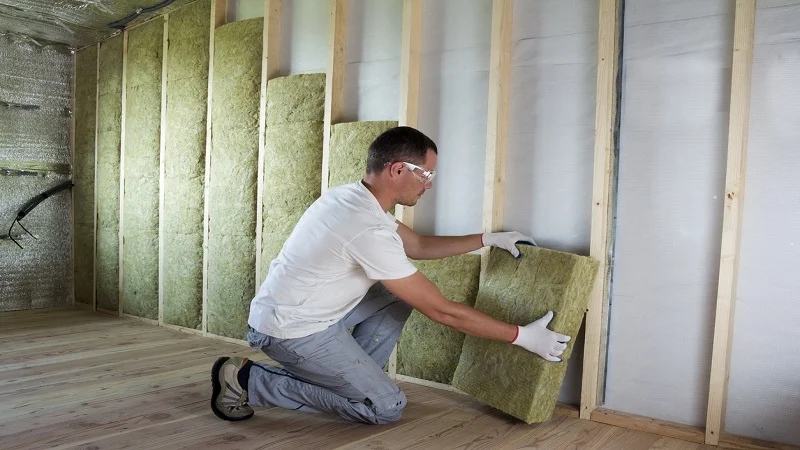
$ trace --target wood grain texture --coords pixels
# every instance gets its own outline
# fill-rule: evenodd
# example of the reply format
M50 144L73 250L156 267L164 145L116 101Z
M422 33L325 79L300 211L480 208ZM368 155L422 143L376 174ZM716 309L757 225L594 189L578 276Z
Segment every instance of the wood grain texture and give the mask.
M203 335L207 335L208 311L207 303L208 297L208 263L209 253L208 249L209 235L209 191L212 136L211 132L212 118L213 87L215 34L215 29L225 24L227 5L226 0L212 0L212 6L210 10L209 23L210 30L209 37L209 60L207 94L206 133L204 183L204 212L203 227L204 231L203 246L203 257L202 296L201 329Z
M341 121L343 112L345 62L347 14L347 0L330 0L326 81L323 139L323 149L321 191L324 195L329 186L329 169L331 126Z
M420 54L422 30L422 0L403 0L403 9L401 37L400 95L399 106L398 125L416 128L418 124L419 94L420 64ZM414 224L414 208L398 205L395 211L395 218L413 230Z
M267 82L280 74L281 34L281 28L282 0L264 0L264 21L262 57L262 69L260 91L259 114L259 138L256 213L256 261L255 270L256 276L255 295L257 295L263 278L262 269L263 204L264 186L264 173L267 91Z
M461 394L408 383L400 383L409 401L401 421L384 427L347 422L328 414L311 414L275 408L257 408L253 419L239 423L220 422L208 409L209 369L219 355L238 355L269 363L265 356L254 350L188 333L75 308L0 314L0 405L0 440L7 449L39 448L160 449L226 448L249 449L288 448L382 448L464 448L477 449L516 448L567 449L701 449L710 448L638 430L631 430L561 415L548 423L530 426Z
M167 108L167 94L169 31L169 14L165 14L164 20L162 58L161 93L161 113L160 136L159 175L159 213L158 260L158 324L164 324L164 267L165 263L164 259L165 225L165 179Z
M604 380L608 321L608 302L610 271L610 252L612 244L612 236L614 203L616 131L618 114L617 83L619 72L619 51L621 27L621 15L620 0L600 0L596 101L595 136L591 227L590 238L590 256L601 262L588 306L585 325L585 343L581 395L581 418L589 419L594 409L600 404L605 382Z
M732 72L726 178L719 272L707 414L705 443L717 445L724 425L733 331L734 314L738 277L746 161L749 124L751 80L754 42L756 0L737 0L735 12L734 44Z
M601 408L593 410L591 420L598 422L646 432L658 435L670 437L690 442L703 443L703 438L704 432L702 428L696 427L625 413Z
M129 33L126 29L123 34L122 86L121 115L120 166L119 219L119 261L118 266L119 270L118 283L118 314L120 317L123 313L123 291L124 269L123 261L124 231L124 223L125 173L126 124L127 98L127 71L128 49L128 39Z

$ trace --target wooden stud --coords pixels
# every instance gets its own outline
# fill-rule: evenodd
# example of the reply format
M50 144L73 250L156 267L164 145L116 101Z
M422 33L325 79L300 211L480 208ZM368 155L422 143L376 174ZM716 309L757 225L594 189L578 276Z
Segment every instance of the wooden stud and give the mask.
M259 141L257 187L256 241L256 264L255 271L256 275L255 294L259 291L262 280L262 247L263 225L263 204L265 144L267 90L267 84L270 79L280 75L281 31L282 0L264 0L264 22L262 52L262 68L260 92L259 119Z
M483 230L487 232L500 231L503 227L503 220L505 189L506 153L509 103L510 66L512 43L512 30L513 0L493 0L492 15L488 108L483 218ZM489 249L484 248L481 253L481 272L482 276L488 263Z
M321 192L325 193L328 188L329 182L329 166L331 126L342 121L344 86L347 0L330 0L328 46L328 57L326 73L326 84L324 118L322 171Z
M120 190L119 229L118 282L118 314L120 317L123 313L123 286L124 274L123 257L124 235L124 204L125 182L125 161L126 109L127 102L126 98L127 86L127 72L128 42L129 34L127 29L123 33L123 51L122 74L121 126L120 155Z
M95 117L94 154L94 177L93 200L93 266L92 289L92 310L97 311L97 273L98 269L97 264L97 226L98 222L97 201L97 196L98 192L97 181L98 147L99 125L99 109L100 53L101 44L97 42L96 47L97 56L96 65L96 80Z
M605 381L605 365L610 265L614 203L616 131L618 120L617 88L619 72L619 51L622 23L620 0L601 0L600 6L599 23L594 162L590 256L600 261L599 270L587 309L584 357L581 396L580 418L588 419L600 403Z
M166 137L166 122L168 61L169 33L169 14L165 14L164 18L162 58L161 111L160 138L160 155L159 184L159 210L158 263L159 267L158 272L158 324L163 325L164 321L164 265L165 267L164 254L165 232L164 222L166 214L165 207L165 177Z
M597 422L650 433L696 443L703 443L703 428L671 422L610 410L603 408L596 408L591 415L591 420Z
M402 30L401 37L401 55L399 125L417 128L418 117L420 60L422 13L422 0L403 0ZM414 228L414 207L405 207L401 205L397 205L395 213L396 219L410 228ZM396 379L397 359L397 346L396 344L389 358L388 374L391 378Z
M742 216L749 123L750 99L756 5L754 0L736 0L731 89L725 196L720 258L719 280L717 298L706 426L705 443L717 446L724 424L729 374L733 325L738 277Z
M208 261L209 223L209 194L212 136L212 115L214 60L214 43L215 29L225 23L226 0L212 0L209 22L210 31L209 38L209 58L207 100L206 140L205 153L204 190L204 213L203 226L204 230L203 247L202 302L201 331L203 335L207 336L207 329L208 309L207 305L208 295Z
M70 148L70 164L73 175L73 181L75 178L75 141L76 119L76 96L77 52L73 52L71 57L72 73L70 92L71 110L70 131L70 140L69 144ZM75 295L75 222L76 218L74 213L75 209L75 190L71 188L70 193L71 210L73 211L73 219L71 223L71 228L72 244L70 260L71 286L70 284L72 298L71 305L75 306L76 302Z
M403 9L401 43L400 99L399 116L399 125L417 128L418 116L421 36L422 24L422 0L403 0ZM413 228L414 220L414 208L397 205L395 217L409 228Z

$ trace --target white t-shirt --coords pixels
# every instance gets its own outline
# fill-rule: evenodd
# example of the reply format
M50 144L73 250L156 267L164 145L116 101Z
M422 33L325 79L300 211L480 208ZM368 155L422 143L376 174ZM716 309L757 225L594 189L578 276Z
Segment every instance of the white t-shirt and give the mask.
M374 195L360 182L330 189L312 204L300 219L277 257L271 262L269 272L256 297L252 300L248 322L251 327L264 334L283 339L304 337L323 330L336 323L355 307L376 281L403 278L414 274L417 270L406 256L395 219L391 214L384 212Z

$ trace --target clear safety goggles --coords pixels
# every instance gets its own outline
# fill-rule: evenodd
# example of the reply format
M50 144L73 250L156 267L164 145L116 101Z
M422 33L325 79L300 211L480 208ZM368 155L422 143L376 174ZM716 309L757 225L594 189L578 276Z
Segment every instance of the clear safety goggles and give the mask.
M421 183L426 184L431 183L434 178L436 174L436 171L430 171L411 163L403 162L403 163L417 178Z

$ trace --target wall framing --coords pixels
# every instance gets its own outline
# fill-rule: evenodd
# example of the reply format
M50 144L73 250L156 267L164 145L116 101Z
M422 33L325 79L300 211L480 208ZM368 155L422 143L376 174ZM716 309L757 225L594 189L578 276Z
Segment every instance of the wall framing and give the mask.
M622 23L622 0L601 0L599 18L594 161L591 224L590 256L600 261L600 267L590 299L586 317L585 342L581 394L580 418L590 419L594 410L601 404L605 380L605 367L608 321L608 313L612 242L613 217L616 179L616 130L618 126L618 81L620 74L620 58Z
M264 0L264 18L261 83L260 90L259 119L259 139L258 156L256 230L256 264L255 271L256 275L255 292L257 294L265 274L261 274L262 268L263 203L264 179L266 117L267 95L267 85L269 80L280 75L282 12L282 0Z
M750 100L756 6L756 0L736 0L729 125L726 178L718 287L706 425L705 442L712 445L718 445L724 424L730 364L739 263L743 204L749 124Z
M330 0L327 64L323 134L323 146L321 192L325 193L329 186L330 135L332 125L341 122L343 113L344 85L347 15L347 0Z

